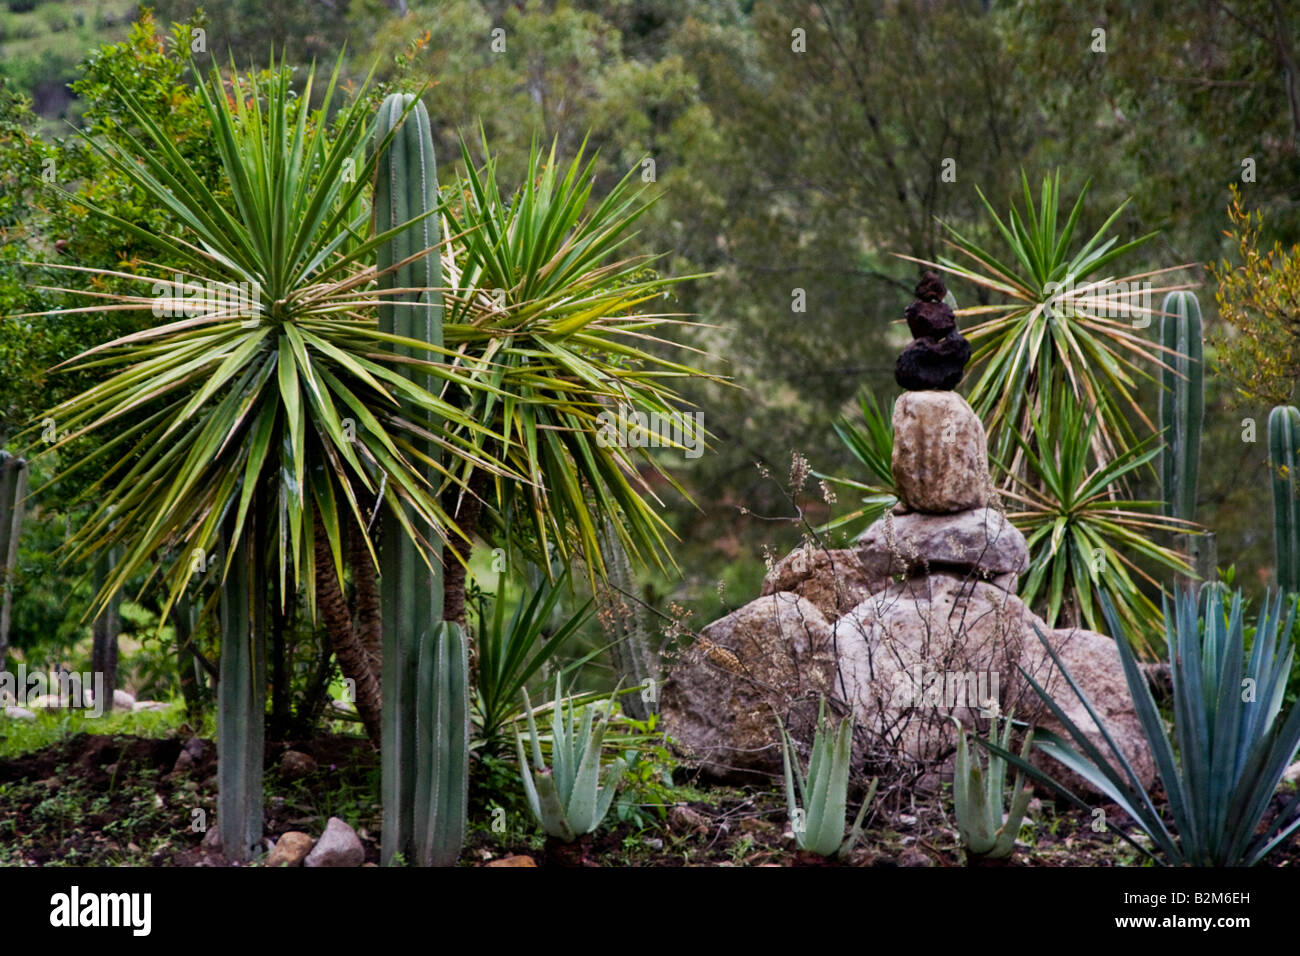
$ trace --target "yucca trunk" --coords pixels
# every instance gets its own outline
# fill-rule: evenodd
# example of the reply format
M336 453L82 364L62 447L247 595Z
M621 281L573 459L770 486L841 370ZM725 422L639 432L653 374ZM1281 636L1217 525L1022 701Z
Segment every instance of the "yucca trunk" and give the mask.
M112 711L114 695L117 686L118 638L120 631L120 592L115 592L92 624L92 673L102 676L102 682L95 687L96 703L106 715ZM100 554L96 562L93 578L95 592L99 593L112 568L120 559L120 548Z
M319 511L314 511L314 534L317 608L329 634L334 653L344 677L353 681L355 697L353 702L371 741L376 746L380 746L382 738L382 699L380 683L368 651L353 625L351 613L344 596Z
M260 510L254 509L238 540L232 542L233 526L222 529L221 556L234 552L220 592L221 644L218 695L218 826L223 854L232 861L245 862L260 851L263 827L263 771L266 688L265 646L267 617L267 581L265 551L262 546Z

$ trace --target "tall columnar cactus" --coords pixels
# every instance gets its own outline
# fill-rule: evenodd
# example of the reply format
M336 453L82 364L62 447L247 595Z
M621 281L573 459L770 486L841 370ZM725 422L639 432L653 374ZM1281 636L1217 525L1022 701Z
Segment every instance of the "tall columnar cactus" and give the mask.
M382 716L382 861L388 865L400 852L408 861L416 858L415 817L417 751L417 671L421 641L439 631L442 620L441 548L425 556L405 532L396 516L386 508L382 525L381 611L383 623ZM381 331L441 346L442 342L442 306L440 294L431 290L441 285L438 216L426 214L438 204L437 176L429 118L425 107L409 95L393 94L382 102L376 124L376 149L392 134L377 167L374 195L374 234L379 234L407 223L411 225L378 248L379 282L382 290L417 289L426 291L386 294L378 310ZM429 355L412 348L393 346L393 351L425 360ZM420 386L433 386L427 373L407 372ZM438 455L437 447L430 441L420 450L432 459ZM437 476L428 468L430 482Z
M467 812L470 730L468 644L464 630L456 623L443 621L433 633L423 635L418 656L415 796L414 805L414 861L421 866L454 866L463 845Z
M1174 351L1162 353L1162 359L1170 368L1161 370L1160 416L1162 433L1165 443L1161 458L1161 470L1165 515L1194 521L1204 407L1201 314L1197 297L1190 292L1180 291L1167 295L1162 306L1161 335L1163 347Z
M25 507L27 472L26 461L0 450L0 669L3 669L7 653L12 601L11 576L16 565L19 540Z
M1162 359L1170 368L1161 369L1160 418L1164 445L1161 456L1161 474L1165 515L1189 521L1194 520L1195 515L1204 409L1203 327L1199 303L1195 295L1187 290L1167 294L1162 307L1161 332L1162 346L1173 351L1162 353ZM1206 581L1214 576L1217 559L1214 533L1207 532L1188 537L1187 546L1192 555L1197 576Z
M232 861L249 860L260 848L263 825L263 773L266 684L267 579L265 555L256 511L252 513L238 540L232 540L229 528L223 531L219 558L224 560L230 548L234 549L220 592L221 645L218 684L218 826L223 854Z
M1270 413L1268 431L1271 463L1273 476L1274 526L1278 587L1287 592L1300 592L1300 411L1294 406L1277 406Z

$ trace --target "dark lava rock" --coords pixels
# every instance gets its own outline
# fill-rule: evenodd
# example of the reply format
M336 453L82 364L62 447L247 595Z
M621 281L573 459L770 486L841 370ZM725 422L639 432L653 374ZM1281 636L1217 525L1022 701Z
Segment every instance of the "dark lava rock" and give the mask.
M898 385L906 390L953 390L960 381L971 355L971 347L965 338L955 329L945 337L936 341L924 338L916 339L899 355L895 369L895 379Z
M925 271L914 291L916 298L924 302L941 302L947 294L946 288L940 276L932 271Z
M942 302L917 301L910 304L905 311L905 316L913 338L942 339L956 329L955 317L950 307Z

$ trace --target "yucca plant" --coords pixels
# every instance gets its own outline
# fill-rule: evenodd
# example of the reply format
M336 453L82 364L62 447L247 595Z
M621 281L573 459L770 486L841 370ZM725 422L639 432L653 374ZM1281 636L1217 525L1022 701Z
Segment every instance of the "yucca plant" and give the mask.
M517 753L526 800L535 818L547 834L567 843L595 830L609 810L625 766L622 756L601 767L601 749L609 719L608 709L597 718L595 706L586 706L576 715L572 701L565 702L557 675L551 713L551 767L546 765L531 703L525 689L523 693L533 762L530 768L522 736L516 733Z
M802 850L824 856L847 857L861 837L863 820L877 789L878 779L873 779L846 836L844 831L851 769L853 722L851 717L845 719L834 729L826 719L824 698L820 705L807 773L800 767L793 743L783 723L777 718L781 737L785 790L790 821L797 845Z
M1089 188L1086 184L1062 222L1059 174L1045 177L1036 201L1023 170L1024 214L1013 204L1005 220L977 189L987 215L1004 242L1007 252L996 252L969 239L950 226L945 227L956 258L940 257L938 263L902 257L959 277L1007 301L963 309L962 315L987 317L963 332L973 346L970 403L987 428L991 455L1007 465L1006 485L1024 473L1024 460L1017 455L1016 435L1029 435L1034 415L1042 413L1048 389L1059 381L1077 401L1097 410L1100 419L1092 439L1095 458L1104 464L1118 457L1138 439L1126 415L1131 414L1151 435L1156 429L1134 395L1139 378L1151 377L1148 368L1163 366L1164 348L1139 334L1157 311L1145 303L1147 296L1191 287L1186 284L1147 286L1151 279L1182 267L1115 276L1107 268L1154 237L1153 232L1124 243L1109 234L1128 201L1116 208L1091 237L1076 245L1075 233Z
M1135 578L1158 588L1158 584L1131 556L1140 555L1159 565L1182 573L1189 569L1182 555L1153 541L1156 530L1182 530L1186 523L1161 514L1161 501L1119 499L1114 493L1128 477L1160 454L1160 448L1133 447L1110 459L1098 463L1093 439L1101 418L1060 391L1044 413L1032 415L1031 438L1015 436L1030 473L1005 493L1018 504L1007 516L1025 533L1032 564L1020 587L1025 603L1042 608L1045 621L1053 628L1064 610L1069 623L1097 630L1102 621L1095 596L1103 592L1110 594L1132 637L1144 651L1151 651L1161 634L1150 622L1158 621L1159 610L1146 595Z
M972 755L960 722L953 718L958 728L958 744L954 770L953 789L955 813L960 835L969 855L976 858L1005 859L1011 855L1032 795L1032 789L1024 787L1023 771L1017 772L1013 786L1011 804L1005 814L1003 808L1007 762L995 753L989 753L987 768L982 767L978 753ZM1013 724L1011 714L1004 722L1000 737L997 714L992 717L988 738L1004 749L1009 748ZM1033 739L1033 729L1025 734L1020 755L1022 760L1028 761Z
M673 387L679 378L704 374L663 354L681 317L649 309L666 304L671 286L692 277L664 277L650 270L657 257L626 253L637 223L648 207L634 169L597 202L592 196L595 158L582 149L567 163L533 145L522 187L512 194L498 180L497 165L484 142L485 163L479 168L462 142L465 176L455 184L448 212L448 232L464 237L444 250L443 273L447 287L444 335L447 348L457 350L465 373L484 386L464 411L492 431L464 437L497 449L511 471L530 480L527 485L500 480L482 492L488 511L483 520L498 532L508 529L531 547L535 561L545 567L552 545L561 564L582 553L593 577L604 572L600 539L604 518L611 518L616 534L634 561L673 564L665 539L672 536L659 499L640 470L645 468L685 495L648 447L630 448L602 441L600 413L627 410L671 416L683 404ZM467 485L474 467L466 462L459 472Z
M569 587L570 572L564 571L553 584L544 580L532 592L523 594L507 616L507 574L499 572L497 588L490 611L480 605L476 635L477 663L477 694L475 700L477 732L490 747L495 747L507 727L512 724L518 710L517 702L526 685L589 620L593 609L593 602L589 600L561 620L558 627L551 628L552 617ZM565 667L556 677L568 671Z
M219 715L224 762L221 823L228 856L246 856L260 829L261 736L266 607L273 588L281 600L305 581L308 609L341 603L344 528L369 526L364 502L378 499L403 532L422 546L453 533L439 493L453 470L421 450L430 440L453 462L462 457L497 475L504 469L482 451L486 444L476 417L405 375L413 360L440 384L472 393L487 386L458 370L430 343L379 331L375 307L395 294L377 286L376 250L410 223L369 233L370 210L364 198L386 141L366 156L373 125L363 89L332 121L338 66L328 82L319 110L312 111L313 74L295 97L286 71L273 65L268 76L224 80L215 69L196 91L212 130L228 196L215 194L131 93L120 93L130 123L116 127L106 142L87 141L149 201L166 208L182 226L176 234L155 234L91 205L91 212L185 264L179 286L129 273L51 263L44 266L142 284L140 294L54 290L94 300L74 310L135 312L147 317L146 328L78 355L71 364L103 374L98 383L46 413L57 422L61 440L42 453L57 452L82 436L95 434L100 445L67 469L97 469L98 477L82 495L92 514L67 543L69 561L119 547L122 552L96 597L95 614L132 578L167 586L163 619L189 581L193 563L218 556L222 571L222 673ZM334 637L339 661L369 659L347 630Z
M122 93L124 107L142 132L140 140L122 128L108 144L89 142L152 201L166 206L185 227L178 235L154 235L97 208L92 211L189 265L182 287L157 293L158 279L58 264L43 264L138 282L152 294L78 293L100 300L78 311L132 311L151 316L157 307L183 317L90 349L70 363L107 372L101 383L47 412L61 426L56 451L86 433L103 432L104 444L67 470L98 467L100 476L85 495L96 508L71 543L70 559L120 543L124 555L96 599L100 603L142 570L150 580L160 574L153 555L169 544L180 557L165 572L171 604L189 577L191 553L210 553L226 509L233 507L236 536L247 520L260 481L274 488L269 540L278 586L313 580L316 564L312 515L319 514L336 571L341 572L342 516L367 526L359 501L385 483L384 507L401 516L402 531L421 542L451 526L435 491L420 473L417 441L430 439L429 423L445 418L457 428L432 436L439 448L500 472L464 435L484 431L470 415L403 375L411 349L426 357L423 372L473 391L483 386L440 359L435 345L378 331L373 312L390 294L376 287L375 251L410 223L367 236L370 213L364 197L382 149L365 156L372 123L360 97L327 126L335 95L337 66L317 112L308 110L315 78L309 74L301 96L292 96L286 72L225 82L216 71L198 88L233 198L224 204L209 190L130 93Z
M1297 605L1292 597L1283 623L1283 594L1265 600L1248 657L1240 591L1225 608L1220 586L1202 587L1203 615L1193 590L1176 590L1172 611L1166 606L1168 660L1173 682L1173 732L1171 740L1146 679L1124 637L1124 629L1106 596L1101 601L1120 654L1128 689L1168 800L1168 817L1161 813L1088 699L1040 631L1039 637L1068 686L1102 733L1106 750L1092 742L1030 673L1021 671L1069 736L1069 741L1040 729L1035 745L1115 802L1146 836L1150 846L1137 842L1120 828L1118 834L1150 857L1168 865L1251 866L1282 846L1300 826L1300 794L1292 795L1271 820L1266 817L1279 784L1300 743L1300 705L1281 712L1294 653L1290 640ZM1063 784L990 741L980 744L1055 790L1083 810L1089 807Z

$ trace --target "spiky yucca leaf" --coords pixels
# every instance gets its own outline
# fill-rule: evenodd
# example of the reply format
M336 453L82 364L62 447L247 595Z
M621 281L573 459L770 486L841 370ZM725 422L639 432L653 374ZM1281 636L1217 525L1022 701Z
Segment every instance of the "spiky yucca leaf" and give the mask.
M380 333L372 313L385 294L375 288L374 250L407 224L364 238L369 217L364 195L380 150L365 156L371 118L360 95L328 126L336 91L337 65L317 111L309 110L314 78L310 74L300 97L292 95L287 73L273 65L269 78L231 76L228 87L216 70L197 88L232 198L221 202L130 92L120 94L140 138L119 127L107 143L88 142L149 199L170 211L183 227L176 235L153 235L96 207L91 211L187 265L182 292L136 275L93 269L79 271L139 282L141 294L85 293L96 300L81 311L115 310L151 314L157 306L181 315L82 353L71 364L108 373L98 384L49 411L62 438L52 451L85 434L101 435L103 445L70 467L101 471L86 495L93 513L69 543L70 559L120 544L124 554L98 597L98 606L139 572L151 581L161 572L154 557L169 549L179 557L165 572L171 605L187 582L192 554L210 553L222 515L233 508L237 539L261 481L273 485L274 514L267 530L282 594L289 567L297 580L314 578L313 510L319 510L335 564L342 571L340 527L347 512L364 528L361 496L384 487L383 505L397 515L404 532L420 542L455 532L419 465L432 466L445 482L452 469L420 452L420 440L435 442L449 459L502 473L502 466L483 452L482 428L472 415L402 375L401 348L427 357L427 374L475 392L488 386L457 371L428 344ZM455 429L431 431L426 422L448 420ZM194 289L219 292L201 303L191 298Z
M595 158L582 149L566 164L533 145L523 186L513 194L503 190L487 143L484 164L478 169L463 142L465 177L456 184L447 229L464 237L444 250L443 272L448 288L444 330L446 347L457 350L469 378L486 385L466 411L495 433L464 436L474 443L504 442L499 453L511 471L528 477L532 483L518 495L501 479L488 501L499 528L526 529L541 555L552 543L564 563L576 552L586 556L591 575L603 572L600 543L602 519L608 517L628 553L638 561L673 564L666 542L673 535L662 515L662 503L639 470L648 469L685 495L647 447L621 447L600 415L624 409L647 414L679 415L685 406L673 387L676 379L703 374L692 366L664 357L666 347L687 348L668 340L681 316L648 310L664 302L672 285L693 277L666 278L651 271L656 258L625 253L647 204L631 171L598 202L591 198ZM460 472L466 482L472 465L465 461Z
M1098 631L1102 622L1096 598L1102 592L1110 594L1137 645L1149 654L1159 644L1160 632L1148 622L1159 621L1159 610L1143 592L1135 577L1157 588L1158 583L1129 556L1137 553L1168 569L1187 572L1189 566L1180 554L1152 540L1158 530L1185 531L1190 523L1161 514L1162 502L1124 499L1115 494L1127 477L1159 455L1159 448L1145 450L1142 444L1098 464L1093 437L1099 425L1099 417L1058 391L1045 413L1032 416L1033 435L1052 437L1051 445L1015 436L1030 473L1005 493L1020 506L1007 516L1025 533L1032 565L1020 588L1023 601L1043 604L1045 620L1054 627L1064 607L1070 605L1072 620Z

